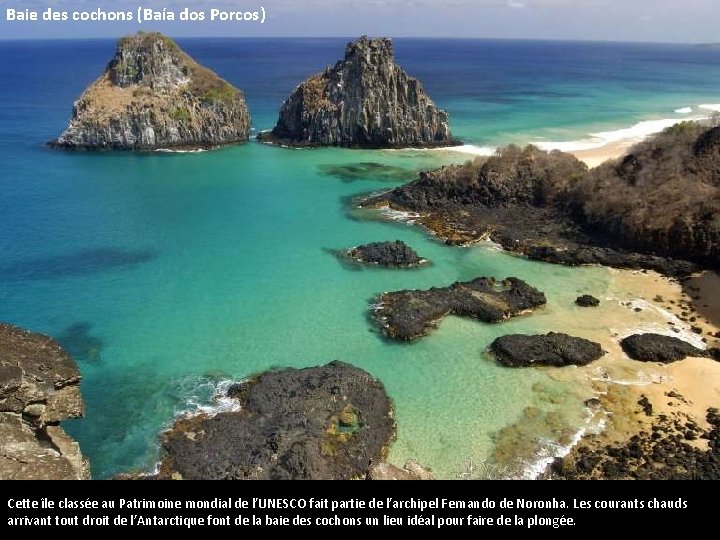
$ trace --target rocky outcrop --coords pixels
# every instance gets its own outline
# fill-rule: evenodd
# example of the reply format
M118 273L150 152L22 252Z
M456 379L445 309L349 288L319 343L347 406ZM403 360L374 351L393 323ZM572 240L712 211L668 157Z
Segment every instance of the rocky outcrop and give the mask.
M687 342L677 338L669 336L651 333L635 334L621 340L620 344L624 352L632 359L645 362L656 362L669 363L684 359L687 357L712 357L713 353L710 351L699 349Z
M144 150L179 148L203 148L246 141L250 131L250 118L243 93L191 58L172 40L158 33L140 33L119 40L116 53L104 72L76 101L69 126L51 146L74 149L121 149Z
M204 414L178 420L172 428L162 436L162 457L158 477L166 479L340 479L366 478L372 463L382 461L395 433L393 408L382 384L366 372L347 364L336 361L324 366L302 369L287 369L267 372L230 388L228 396L238 400L242 410L235 412L224 412L211 416Z
M509 367L545 366L560 367L571 365L583 366L602 357L605 353L599 344L585 339L564 334L551 332L545 335L508 335L497 338L491 345L490 349L499 364Z
M408 268L415 267L427 262L426 260L421 258L416 252L402 241L397 240L393 242L379 242L358 246L345 251L343 255L347 258L353 261L364 264L370 264L393 268Z
M583 307L598 307L600 304L600 300L591 295L582 295L577 298L575 302L578 306Z
M7 324L0 324L0 479L89 479L89 470L77 443L68 436L59 425L62 420L83 416L84 406L79 387L81 377L75 364L53 339L47 336L32 333Z
M511 251L542 261L571 265L597 264L627 269L651 269L670 276L687 276L699 270L698 265L719 266L720 227L720 150L714 128L701 124L689 124L681 128L674 128L634 148L624 160L590 171L573 156L556 151L548 153L531 146L522 149L514 146L505 147L489 158L480 158L461 166L449 166L421 174L417 180L383 194L367 198L360 206L371 208L388 207L417 214L413 219L424 225L451 244L465 244L489 238Z
M434 327L439 320L450 314L471 318L490 323L497 323L544 305L546 301L545 295L518 278L511 277L501 281L491 278L482 277L469 282L457 282L448 287L425 290L409 290L385 293L380 296L374 306L374 318L389 338L401 340L412 340L425 335Z
M346 46L345 59L321 73L314 75L299 85L282 105L277 123L272 132L260 134L259 139L291 146L335 146L365 148L415 147L422 146L443 146L459 144L451 135L447 113L437 107L425 92L421 83L408 75L394 62L393 45L390 39L372 39L362 37Z
M623 159L605 164L593 170L573 191L573 198L579 220L590 233L610 237L616 245L661 256L690 260L714 268L720 267L720 127L714 124L685 122L633 147Z

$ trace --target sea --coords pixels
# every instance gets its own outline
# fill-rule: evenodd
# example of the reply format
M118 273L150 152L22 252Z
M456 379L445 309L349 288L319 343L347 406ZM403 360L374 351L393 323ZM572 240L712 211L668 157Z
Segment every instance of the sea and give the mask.
M720 109L720 51L689 45L476 40L396 39L396 61L421 81L435 102L449 111L453 133L466 143L461 152L442 150L369 151L334 149L293 150L254 143L195 153L65 152L44 145L66 128L74 101L101 72L114 53L114 40L0 41L0 320L54 336L73 355L82 373L86 416L63 424L90 460L93 478L108 478L127 471L152 471L158 459L160 433L180 415L201 411L212 413L235 406L215 397L228 383L268 369L313 366L340 359L367 370L383 382L395 405L398 431L388 459L399 465L412 458L432 468L440 478L533 477L552 456L565 452L587 428L585 402L593 388L575 382L571 370L499 368L485 352L490 342L501 334L556 331L558 317L577 322L589 332L612 332L616 322L588 315L572 304L577 295L587 293L618 303L629 300L613 289L610 269L553 266L506 254L490 243L463 248L446 246L403 216L354 210L353 203L361 194L385 190L413 179L418 171L470 159L504 144L533 142L546 148L584 149L644 136L674 122L707 116ZM450 316L428 336L409 344L386 341L368 317L373 300L384 291L440 286L481 276L519 276L547 293L548 308L495 326ZM347 39L181 39L177 41L193 57L245 91L256 133L273 127L281 102L303 79L342 58ZM417 270L358 269L339 262L333 251L368 242L401 239L432 263Z

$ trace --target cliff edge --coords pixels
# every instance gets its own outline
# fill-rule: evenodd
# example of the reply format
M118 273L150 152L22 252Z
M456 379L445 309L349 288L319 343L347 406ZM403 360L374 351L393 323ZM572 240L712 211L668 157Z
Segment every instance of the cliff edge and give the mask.
M62 420L83 416L84 406L79 387L81 377L75 364L52 338L29 332L8 324L0 324L0 479L89 479L89 471L78 445L59 425Z
M297 87L282 105L277 123L273 131L259 134L258 139L294 147L334 146L362 148L382 148L444 146L460 144L451 135L447 113L436 106L426 93L418 80L407 75L405 71L395 63L392 41L384 38L372 39L364 36L347 45L344 59L323 72L312 76Z
M164 148L202 148L247 141L250 130L250 118L243 93L191 58L171 39L159 33L141 33L119 39L115 55L100 78L90 85L75 103L69 127L50 146L75 149L116 149L149 150Z

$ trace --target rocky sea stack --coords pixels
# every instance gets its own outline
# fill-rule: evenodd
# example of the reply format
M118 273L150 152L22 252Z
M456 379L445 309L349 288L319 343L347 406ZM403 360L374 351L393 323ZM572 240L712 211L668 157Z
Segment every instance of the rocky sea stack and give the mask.
M460 144L451 136L447 112L437 107L427 95L419 81L407 75L403 69L395 64L392 41L384 38L372 39L364 36L346 46L345 59L308 79L297 87L282 106L277 124L272 132L261 134L258 139L298 147L333 146L364 148L383 148L444 146Z
M179 420L162 438L162 460L157 477L164 479L347 479L366 478L373 464L382 461L395 434L395 424L392 404L382 384L366 372L347 364L336 361L324 366L302 369L287 369L267 372L230 388L227 396L237 400L241 408L236 412L224 412L211 416L204 414Z
M250 118L243 93L191 58L171 39L160 34L142 32L119 40L115 55L100 78L90 85L74 105L72 118L68 127L57 140L50 143L54 147L77 149L113 149L152 150L164 148L202 148L247 141L250 130Z
M79 387L81 377L75 364L53 339L47 336L32 333L7 324L0 324L0 479L89 479L89 470L77 443L67 435L59 425L62 420L83 416L84 406Z

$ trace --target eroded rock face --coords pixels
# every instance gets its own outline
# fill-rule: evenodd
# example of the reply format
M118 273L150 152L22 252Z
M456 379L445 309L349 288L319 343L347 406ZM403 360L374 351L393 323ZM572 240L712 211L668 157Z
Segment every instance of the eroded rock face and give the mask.
M53 339L47 336L31 333L8 324L0 324L0 479L89 479L89 472L78 445L59 426L60 421L83 416L84 406L79 388L81 377L75 364Z
M243 93L191 58L172 40L158 33L140 33L120 39L115 56L99 79L89 86L75 104L69 126L51 146L75 149L117 149L150 150L165 148L202 148L247 141L250 129L250 118Z
M451 135L447 113L437 107L425 92L421 83L408 75L394 62L393 45L390 39L372 39L363 37L347 45L344 59L322 73L314 75L299 85L281 107L278 122L273 130L257 138L292 146L334 146L368 148L408 147L413 146L442 146L458 144Z
M513 367L544 366L561 367L571 365L583 366L602 357L605 353L599 344L585 339L564 334L551 332L545 335L508 335L498 338L491 344L490 349L499 364L506 366Z
M389 338L403 340L412 340L425 335L444 317L451 314L477 319L484 322L497 323L543 305L546 301L545 294L517 278L510 278L500 281L493 278L482 277L469 282L456 282L448 287L425 290L409 290L385 293L380 296L375 305L375 319Z
M699 349L687 342L675 337L658 334L648 333L643 334L634 334L622 340L620 344L624 352L631 358L637 361L670 363L690 357L713 357L713 351L707 351Z
M267 372L232 387L227 394L240 402L242 409L238 412L223 412L214 416L202 415L179 420L162 438L162 460L158 478L209 479L342 479L365 478L372 463L381 462L396 431L392 404L380 382L364 371L345 363L336 361L324 366L302 369L287 369Z
M397 240L393 242L376 242L355 247L345 251L344 255L348 258L359 263L376 265L385 267L396 268L409 268L418 266L426 262L410 247L402 241Z

